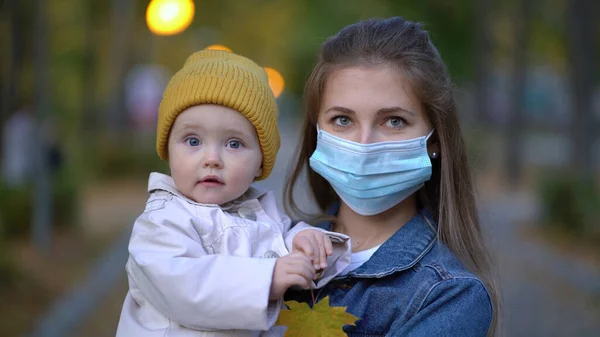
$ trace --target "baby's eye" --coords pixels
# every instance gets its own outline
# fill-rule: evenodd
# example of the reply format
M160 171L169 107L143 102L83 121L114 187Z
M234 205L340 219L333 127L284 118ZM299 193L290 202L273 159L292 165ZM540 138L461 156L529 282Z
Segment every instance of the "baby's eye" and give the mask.
M236 140L230 140L227 144L227 146L233 149L237 149L241 147L243 147L243 145L240 141Z
M186 139L186 143L190 146L195 147L200 145L200 140L196 137L189 137Z
M405 126L405 123L403 119L399 117L390 117L386 122L387 126L394 128L401 128Z
M341 126L346 126L350 124L350 120L348 117L344 116L338 116L334 118L334 120L335 124Z

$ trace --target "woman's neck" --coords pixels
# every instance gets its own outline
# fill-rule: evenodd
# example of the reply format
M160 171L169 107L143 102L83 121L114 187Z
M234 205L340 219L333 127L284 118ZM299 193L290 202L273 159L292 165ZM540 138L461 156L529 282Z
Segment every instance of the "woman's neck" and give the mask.
M352 252L365 250L381 244L391 237L394 233L416 215L416 197L413 195L392 208L382 213L371 216L364 216L355 212L343 202L341 203L336 222L334 225L334 231L342 233L351 237L352 241Z

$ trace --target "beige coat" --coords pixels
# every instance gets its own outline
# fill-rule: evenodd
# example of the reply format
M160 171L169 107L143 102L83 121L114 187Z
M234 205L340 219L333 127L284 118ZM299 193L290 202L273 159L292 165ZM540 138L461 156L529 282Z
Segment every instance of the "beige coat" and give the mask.
M300 222L290 230L290 219L278 211L273 192L264 192L252 187L238 200L222 206L198 204L179 194L169 176L152 172L149 182L150 197L143 212L135 222L129 245L129 258L126 266L129 282L129 289L123 307L117 332L118 337L174 336L281 336L285 328L273 326L278 316L283 301L268 302L270 286L276 258L289 253L294 235L300 231L310 229L321 230ZM326 232L334 243L334 255L328 258L329 267L314 286L319 289L348 266L350 262L351 247L348 237L338 233Z

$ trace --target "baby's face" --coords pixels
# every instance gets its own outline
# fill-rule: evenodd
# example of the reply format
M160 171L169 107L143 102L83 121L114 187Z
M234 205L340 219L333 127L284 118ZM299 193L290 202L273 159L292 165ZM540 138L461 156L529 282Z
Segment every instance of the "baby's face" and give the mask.
M169 164L172 177L178 190L187 197L197 202L205 204L223 204L236 199L245 193L255 178L261 175L262 154L256 130L249 120L236 110L219 105L203 104L188 108L178 115L171 130L168 145Z

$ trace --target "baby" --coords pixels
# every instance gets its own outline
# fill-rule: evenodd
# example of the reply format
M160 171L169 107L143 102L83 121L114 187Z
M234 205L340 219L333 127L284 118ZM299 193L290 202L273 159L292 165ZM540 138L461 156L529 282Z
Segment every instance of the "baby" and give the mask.
M289 287L320 288L346 268L350 261L350 245L348 236L325 231L300 222L291 229L290 219L278 211L273 191L263 191L252 185L253 181L267 178L272 170L279 147L277 106L264 69L245 57L222 51L204 50L191 55L169 82L160 105L157 133L157 151L162 160L168 160L171 176L158 173L150 173L148 190L150 195L144 211L135 222L129 245L129 258L126 266L129 282L129 288L122 311L116 336L281 336L285 328L273 326L282 307L282 295Z

